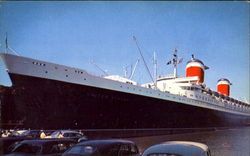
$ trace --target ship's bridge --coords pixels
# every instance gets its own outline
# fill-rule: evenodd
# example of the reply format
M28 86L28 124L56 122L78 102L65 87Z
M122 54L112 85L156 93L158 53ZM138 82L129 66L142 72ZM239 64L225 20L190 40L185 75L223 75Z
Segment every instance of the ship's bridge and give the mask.
M162 91L167 92L169 92L175 94L181 94L182 91L187 89L191 87L196 88L201 88L200 85L199 85L194 82L197 82L198 78L197 76L191 77L183 77L175 78L177 77L165 76L167 77L162 77L158 79L157 80L157 88Z

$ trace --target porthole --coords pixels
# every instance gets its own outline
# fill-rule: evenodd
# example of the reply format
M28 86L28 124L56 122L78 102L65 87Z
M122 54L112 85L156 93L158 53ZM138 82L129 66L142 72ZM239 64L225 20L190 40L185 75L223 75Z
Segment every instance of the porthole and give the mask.
M68 75L65 76L68 77Z

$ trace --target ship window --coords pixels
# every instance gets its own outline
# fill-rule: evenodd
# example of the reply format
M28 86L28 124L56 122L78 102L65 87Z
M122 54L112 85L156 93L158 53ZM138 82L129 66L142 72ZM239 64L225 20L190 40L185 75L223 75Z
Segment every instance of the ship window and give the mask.
M66 68L65 71L68 71Z
M56 67L55 65L55 69L59 69Z
M48 73L48 71L45 71L45 73Z
M123 87L121 86L120 86L121 88Z
M80 73L83 74L83 72Z
M83 79L86 80L86 78Z
M65 76L68 77L68 75Z

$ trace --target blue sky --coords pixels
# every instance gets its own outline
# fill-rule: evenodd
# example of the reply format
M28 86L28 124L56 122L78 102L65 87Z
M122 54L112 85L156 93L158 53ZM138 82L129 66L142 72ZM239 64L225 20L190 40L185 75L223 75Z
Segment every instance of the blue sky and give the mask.
M138 1L140 2L107 2L103 1L97 2L50 2L46 1L44 2L0 2L0 51L5 52L5 32L8 32L8 41L10 46L17 51L20 55L33 58L80 68L99 75L103 73L89 62L93 61L111 74L124 75L124 67L135 63L140 56L134 41L132 39L132 35L136 36L145 58L149 67L152 71L153 67L152 63L153 53L155 51L157 56L159 75L167 75L173 73L173 66L166 66L166 62L170 60L172 56L173 49L177 48L179 52L179 56L184 58L184 62L179 65L178 76L184 76L186 62L191 58L191 54L203 61L210 69L205 72L205 83L215 91L217 80L221 78L228 78L233 84L231 87L231 96L249 100L249 4L246 2L154 2ZM140 83L148 82L150 79L141 60L136 70L134 80ZM4 71L3 63L0 63L0 84L11 85L7 75Z

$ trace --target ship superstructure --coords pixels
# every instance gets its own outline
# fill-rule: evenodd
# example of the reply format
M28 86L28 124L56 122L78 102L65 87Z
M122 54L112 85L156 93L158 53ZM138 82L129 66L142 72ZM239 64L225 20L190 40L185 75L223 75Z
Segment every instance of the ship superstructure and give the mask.
M22 123L24 127L35 128L94 128L161 128L176 127L180 128L193 127L207 127L248 125L250 121L250 105L245 102L229 97L230 80L221 78L218 82L218 87L217 91L213 91L205 86L204 81L205 70L209 68L201 61L193 56L186 66L186 77L176 77L178 75L158 77L155 82L140 85L134 81L120 76L109 76L101 77L93 75L84 70L29 58L5 53L0 54L17 94L13 95L13 98L11 102L12 112L2 112L2 123ZM5 110L10 110L7 104L9 101L5 98ZM33 96L31 101L26 97ZM22 92L23 96L17 93ZM173 56L177 55L177 50Z

